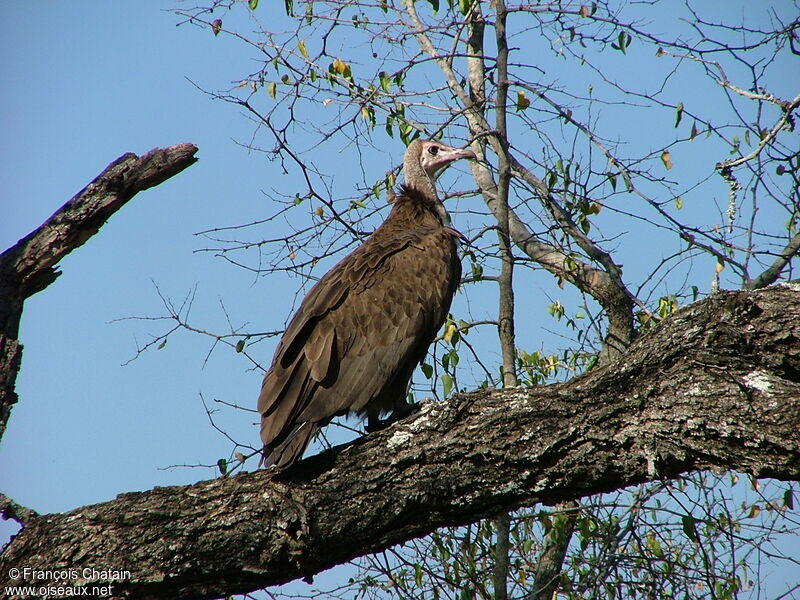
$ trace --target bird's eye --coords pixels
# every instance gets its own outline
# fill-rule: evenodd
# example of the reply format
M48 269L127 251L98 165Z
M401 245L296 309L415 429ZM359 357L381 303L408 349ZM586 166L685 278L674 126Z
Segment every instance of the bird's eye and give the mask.
M428 153L433 156L437 155L439 148L436 146L430 146L428 149Z

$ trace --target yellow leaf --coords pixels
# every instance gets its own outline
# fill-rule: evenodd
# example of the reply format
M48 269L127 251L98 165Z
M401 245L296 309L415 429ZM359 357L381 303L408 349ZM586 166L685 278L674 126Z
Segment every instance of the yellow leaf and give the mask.
M320 206L315 209L314 214L319 217L323 217L324 213L324 211L322 207Z
M456 330L456 327L454 323L450 323L446 328L443 338L445 342L450 343L453 336Z
M277 86L275 82L270 82L268 85L268 92L270 96L274 99L276 98L276 88Z
M666 169L669 170L674 166L671 159L671 154L668 150L664 150L661 155L661 159Z
M333 63L334 71L341 75L346 75L349 69L349 67L347 63L338 58L336 58Z
M530 106L530 101L522 90L518 90L517 95L516 110L519 111L526 109Z
M682 209L683 203L682 197L681 196L677 196L675 200L676 208L678 210Z
M290 260L294 261L296 257L296 254L294 250L290 250L289 255Z
M361 115L364 120L367 121L369 120L369 112L368 108L365 105L361 107Z
M718 261L715 268L716 272L719 273L724 269L724 263L718 260Z
M304 58L308 58L308 53L305 45L303 40L298 41L298 48L301 54Z

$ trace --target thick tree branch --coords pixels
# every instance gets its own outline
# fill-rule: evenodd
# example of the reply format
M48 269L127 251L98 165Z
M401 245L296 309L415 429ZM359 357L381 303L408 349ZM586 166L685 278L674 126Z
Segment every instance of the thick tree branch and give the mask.
M42 225L0 255L0 438L2 438L11 409L18 399L14 390L15 382L21 359L22 347L18 340L19 323L25 299L49 286L60 274L56 266L63 257L93 236L108 219L137 193L159 184L182 171L196 161L197 147L187 142L166 148L152 150L141 157L129 152L113 162L90 183L57 211Z
M771 265L755 278L747 280L744 286L745 289L757 289L765 287L774 283L780 276L787 264L796 256L800 253L800 232L790 240Z
M556 592L569 544L575 529L580 509L580 504L576 499L557 504L553 519L552 527L545 537L534 575L534 585L532 591L526 596L524 600L551 600Z
M159 598L210 598L243 592L313 574L331 566L429 532L440 526L462 524L518 506L564 501L697 470L730 469L786 480L800 480L800 286L783 285L758 291L721 292L677 312L635 343L615 362L563 384L525 389L485 390L426 405L421 412L387 429L301 462L282 474L261 471L196 484L121 495L112 501L33 519L0 556L0 585L9 585L9 567L129 570L131 577L113 582L114 597Z
M155 149L140 157L132 153L127 153L115 160L96 178L52 215L45 223L0 255L0 268L4 274L16 275L23 293L27 297L44 288L58 276L58 272L53 268L62 258L93 236L108 219L137 193L159 184L180 172L195 162L196 145L184 143L161 149Z
M24 525L40 515L37 512L19 504L4 494L0 494L0 516L5 520L11 519L22 525Z

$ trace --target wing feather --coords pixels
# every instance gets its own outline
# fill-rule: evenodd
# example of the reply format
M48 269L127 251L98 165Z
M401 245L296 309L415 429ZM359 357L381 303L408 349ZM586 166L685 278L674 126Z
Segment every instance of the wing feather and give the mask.
M258 404L262 417L262 439L276 462L290 463L297 459L311 438L310 434L297 441L298 425L307 422L321 427L334 416L348 411L362 414L389 411L403 402L408 381L415 367L423 358L449 310L450 302L460 277L460 265L453 236L443 227L419 227L382 236L377 233L350 255L341 261L310 290L279 342L271 368L265 376Z

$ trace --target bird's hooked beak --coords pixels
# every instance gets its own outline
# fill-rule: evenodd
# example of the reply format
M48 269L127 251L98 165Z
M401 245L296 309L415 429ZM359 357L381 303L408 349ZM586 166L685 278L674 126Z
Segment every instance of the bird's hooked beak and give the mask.
M420 160L421 165L433 182L451 163L461 159L468 159L477 160L477 157L473 151L467 148L461 149L448 146L439 142L431 141L424 143Z

